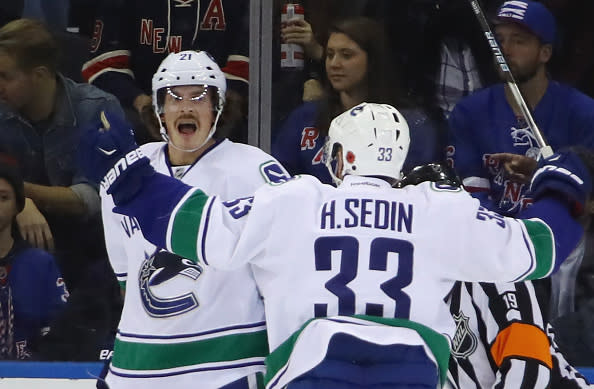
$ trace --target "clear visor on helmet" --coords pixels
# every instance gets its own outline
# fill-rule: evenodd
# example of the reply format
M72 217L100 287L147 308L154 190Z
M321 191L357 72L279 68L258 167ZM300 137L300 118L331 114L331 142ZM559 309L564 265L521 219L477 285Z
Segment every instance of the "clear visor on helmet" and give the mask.
M214 111L216 106L218 97L216 91L218 88L207 85L186 85L182 86L172 86L159 89L157 93L157 106L158 114L162 114L164 112L165 102L169 100L169 110L181 109L187 105L195 106L196 108L201 107L208 99L206 98L210 96L210 108Z

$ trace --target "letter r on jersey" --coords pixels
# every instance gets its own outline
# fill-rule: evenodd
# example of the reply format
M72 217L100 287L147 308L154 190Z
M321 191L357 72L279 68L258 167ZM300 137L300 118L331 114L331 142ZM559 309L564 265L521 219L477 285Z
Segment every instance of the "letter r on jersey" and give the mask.
M319 132L317 128L313 127L305 127L302 132L301 145L301 150L312 149L314 148L316 144L316 140L317 140L319 136Z

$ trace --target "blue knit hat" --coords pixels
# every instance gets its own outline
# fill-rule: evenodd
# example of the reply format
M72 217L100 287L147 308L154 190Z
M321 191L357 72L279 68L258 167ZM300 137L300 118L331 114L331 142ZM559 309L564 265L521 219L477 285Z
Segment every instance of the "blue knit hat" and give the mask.
M496 24L507 23L516 23L524 27L538 37L544 44L554 44L556 36L556 24L555 19L551 12L541 3L535 1L525 0L520 1L505 1L498 10L495 22Z

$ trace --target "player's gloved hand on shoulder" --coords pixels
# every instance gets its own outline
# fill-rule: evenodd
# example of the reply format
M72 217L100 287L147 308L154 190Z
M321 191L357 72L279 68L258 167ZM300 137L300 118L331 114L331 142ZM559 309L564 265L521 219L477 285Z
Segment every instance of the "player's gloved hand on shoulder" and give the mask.
M81 163L87 177L96 183L100 183L107 193L112 195L115 205L127 203L141 188L143 178L155 173L149 161L137 147L131 127L124 118L117 114L101 112L101 118L87 126L83 131L79 150Z
M584 208L592 190L592 180L589 172L582 160L574 151L563 151L554 154L550 157L541 159L531 181L530 189L532 196L535 200L546 195L551 195L559 197L568 202L574 215L579 216L584 212Z

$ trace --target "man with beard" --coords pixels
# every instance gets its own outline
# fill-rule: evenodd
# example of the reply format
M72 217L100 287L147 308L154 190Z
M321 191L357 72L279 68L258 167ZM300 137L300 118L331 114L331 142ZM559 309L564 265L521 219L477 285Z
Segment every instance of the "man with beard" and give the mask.
M500 83L475 93L461 100L454 109L449 120L450 127L448 153L448 159L462 179L465 188L481 200L483 206L507 215L513 215L528 205L532 201L526 195L530 178L536 164L539 148L507 84ZM563 147L579 144L589 147L594 146L594 100L572 88L549 79L546 67L552 56L556 32L555 18L542 3L528 1L507 1L498 9L494 31L497 40L522 94L545 138L555 151Z

